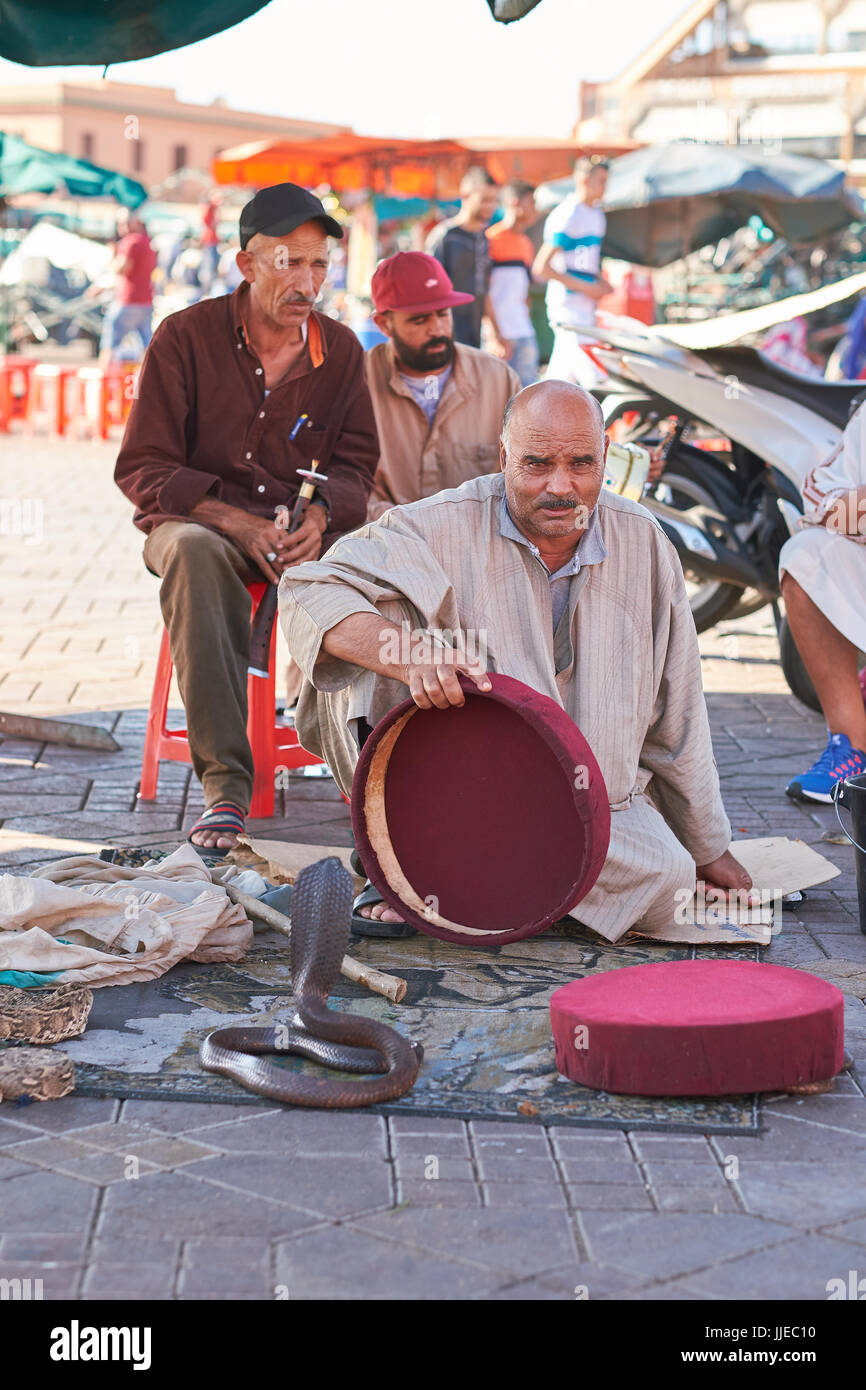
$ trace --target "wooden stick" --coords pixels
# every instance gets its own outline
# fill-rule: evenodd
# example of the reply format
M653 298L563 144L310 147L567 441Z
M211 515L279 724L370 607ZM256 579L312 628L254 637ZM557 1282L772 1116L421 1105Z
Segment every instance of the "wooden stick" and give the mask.
M341 963L341 974L346 978L365 987L395 1003L400 1003L405 996L407 988L406 981L400 977L392 976L362 964L346 954ZM291 923L289 918L253 896L233 887L230 881L224 883L218 869L211 871L215 882L222 886L232 901L243 907L249 917L260 920L288 937L291 937Z
M119 745L109 731L97 726L92 726L50 718L37 717L0 711L0 734L4 738L16 738L102 751L118 751Z

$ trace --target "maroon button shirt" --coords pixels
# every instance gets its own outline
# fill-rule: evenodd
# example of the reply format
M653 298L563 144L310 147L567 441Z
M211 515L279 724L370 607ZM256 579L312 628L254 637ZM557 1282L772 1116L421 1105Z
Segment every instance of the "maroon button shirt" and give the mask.
M301 481L295 471L317 457L328 480L316 490L330 512L323 549L338 536L364 523L379 450L373 408L365 377L361 344L350 329L327 317L312 313L319 326L323 359L315 368L308 351L297 367L265 396L264 368L247 342L243 319L248 316L248 286L245 282L232 295L203 301L169 316L160 324L146 354L115 470L115 482L136 507L134 523L147 534L164 520L188 520L190 510L207 495L252 514L273 518L276 506L294 504ZM289 437L301 413L309 415L312 427L299 429L293 442Z

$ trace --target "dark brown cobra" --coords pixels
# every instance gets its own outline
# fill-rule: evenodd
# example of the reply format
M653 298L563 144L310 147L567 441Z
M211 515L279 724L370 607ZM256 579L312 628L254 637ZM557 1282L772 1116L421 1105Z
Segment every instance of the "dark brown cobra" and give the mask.
M373 1019L328 1009L328 999L349 941L352 893L351 877L336 857L328 857L301 871L292 894L290 950L296 1013L290 1025L268 1028L260 1027L220 1029L210 1034L199 1049L203 1068L228 1076L254 1092L291 1105L341 1109L367 1106L403 1096L416 1081L423 1052L390 1027ZM380 1075L360 1081L318 1079L293 1072L264 1059L269 1055L301 1055L342 1071Z

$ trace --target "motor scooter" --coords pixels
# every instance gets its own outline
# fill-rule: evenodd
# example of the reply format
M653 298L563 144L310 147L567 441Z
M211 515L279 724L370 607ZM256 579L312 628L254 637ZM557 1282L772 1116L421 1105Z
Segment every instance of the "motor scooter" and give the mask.
M796 528L803 509L801 489L808 472L827 457L837 443L854 408L866 394L863 381L827 381L790 372L754 348L737 345L696 349L666 339L661 325L648 328L629 319L625 324L581 330L585 349L607 376L593 392L602 405L607 429L619 441L661 446L665 466L640 499L655 515L679 553L687 579L695 623L700 632L725 619L772 604L779 635L782 666L792 692L812 709L820 707L779 606L778 559L783 544Z

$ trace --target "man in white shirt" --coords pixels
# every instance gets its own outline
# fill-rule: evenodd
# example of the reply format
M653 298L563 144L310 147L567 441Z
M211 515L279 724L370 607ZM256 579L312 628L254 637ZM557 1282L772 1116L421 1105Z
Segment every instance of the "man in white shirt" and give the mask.
M549 322L554 331L554 346L546 376L592 387L599 379L599 373L581 346L581 338L572 330L576 326L591 326L595 321L596 302L612 291L611 287L601 274L601 247L606 228L606 217L600 205L607 185L608 167L604 161L581 159L575 164L575 191L550 213L545 224L544 241L533 265L533 274L548 285L546 299Z

